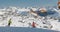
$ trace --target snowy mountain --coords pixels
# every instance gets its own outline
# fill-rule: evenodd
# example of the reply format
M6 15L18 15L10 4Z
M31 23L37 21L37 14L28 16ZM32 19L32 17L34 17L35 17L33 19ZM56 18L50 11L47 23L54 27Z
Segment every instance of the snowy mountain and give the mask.
M47 11L55 11L56 13L52 15L49 15L45 17L38 16L36 19L35 15L34 15L30 13L29 14L30 10L31 9L34 11L39 11L41 9L39 8L25 8L12 7L8 7L6 8L0 9L0 27L7 27L8 25L9 19L11 19L11 23L10 27L28 27L32 28L32 23L35 22L36 24L36 28L38 28L47 29L60 31L59 26L60 28L60 11L59 13L60 10L59 10L55 8L51 8L51 6L48 10L47 8Z

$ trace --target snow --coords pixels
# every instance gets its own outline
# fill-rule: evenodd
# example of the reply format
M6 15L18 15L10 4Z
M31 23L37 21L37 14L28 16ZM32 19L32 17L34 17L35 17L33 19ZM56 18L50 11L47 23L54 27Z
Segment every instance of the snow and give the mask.
M12 7L4 9L3 13L4 12L3 14L0 14L0 27L7 27L8 25L8 23L9 19L13 19L11 20L12 22L10 26L11 27L28 27L32 28L32 22L35 22L36 24L36 28L37 28L41 29L39 28L46 29L55 30L60 31L59 26L60 28L60 22L59 21L60 17L59 19L60 15L60 12L57 11L60 11L54 8L53 10L57 12L58 13L56 13L53 15L46 16L46 18L44 17L38 16L36 19L35 16L31 13L32 14L29 13L30 9L23 8ZM31 8L35 11L37 11L37 8ZM1 10L0 12L2 13ZM1 16L2 15L4 16ZM55 18L56 18L56 19L55 20ZM52 26L52 27L51 28L51 26Z
M43 29L32 28L26 27L28 28L24 27L0 27L0 32L60 32L58 31L51 30Z

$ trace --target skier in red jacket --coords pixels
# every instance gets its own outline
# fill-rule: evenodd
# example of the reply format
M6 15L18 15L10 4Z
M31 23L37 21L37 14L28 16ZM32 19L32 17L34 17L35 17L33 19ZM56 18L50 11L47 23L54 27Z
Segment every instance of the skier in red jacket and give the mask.
M36 26L35 27L36 23L34 22L33 21L32 26L34 29Z

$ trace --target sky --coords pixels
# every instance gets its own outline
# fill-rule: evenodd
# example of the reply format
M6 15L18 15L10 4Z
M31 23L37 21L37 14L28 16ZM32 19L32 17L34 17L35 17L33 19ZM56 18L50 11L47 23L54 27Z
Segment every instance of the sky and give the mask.
M56 6L57 5L57 1L59 0L0 0L0 7L3 7L12 6L25 7L36 7L49 6Z

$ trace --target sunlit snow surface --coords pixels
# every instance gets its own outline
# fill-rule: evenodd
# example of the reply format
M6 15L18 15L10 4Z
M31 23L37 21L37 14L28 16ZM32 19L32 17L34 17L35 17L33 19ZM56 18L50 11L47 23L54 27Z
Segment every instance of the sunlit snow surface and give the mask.
M55 9L52 9L58 13L52 14L54 15L49 15L45 17L38 16L36 19L35 16L32 14L28 12L30 10L28 9L24 9L26 8L20 9L22 8L18 8L14 7L16 8L11 7L9 8L7 10L7 8L3 10L4 9L0 10L0 12L4 12L5 13L0 13L0 27L8 27L7 24L8 26L8 22L11 17L12 21L11 19L12 22L10 26L11 27L27 27L32 28L31 24L33 23L31 22L35 22L37 24L36 27L36 28L41 29L41 28L44 29L53 30L60 31L60 14L59 10ZM28 11L26 11L26 10L27 10ZM9 27L9 29L10 29L10 28Z

